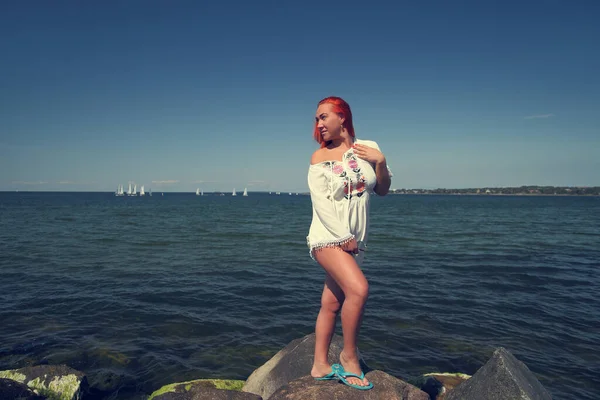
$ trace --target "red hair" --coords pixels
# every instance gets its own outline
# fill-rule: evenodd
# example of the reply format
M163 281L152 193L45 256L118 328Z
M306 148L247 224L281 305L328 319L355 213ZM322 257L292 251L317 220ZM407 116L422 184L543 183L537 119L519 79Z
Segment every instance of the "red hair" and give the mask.
M355 135L352 119L352 113L349 104L340 97L331 96L324 99L319 102L318 105L319 106L326 103L332 104L333 112L334 112L344 119L343 125L353 139ZM319 143L321 148L327 147L328 143L324 141L320 132L318 128L318 123L319 122L315 121L313 136L315 140Z

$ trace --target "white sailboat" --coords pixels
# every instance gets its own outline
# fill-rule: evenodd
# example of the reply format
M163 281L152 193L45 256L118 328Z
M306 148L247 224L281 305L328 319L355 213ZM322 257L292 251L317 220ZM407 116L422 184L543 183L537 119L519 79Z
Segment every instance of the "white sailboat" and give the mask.
M233 190L232 196L237 196L235 188Z
M243 194L244 197L247 197L248 196L247 189L248 188L245 188Z
M132 196L137 196L137 184L134 184L134 188Z
M120 196L118 197L124 196L123 187L123 185L118 185L117 191L115 192L115 196Z
M134 196L134 193L132 189L132 185L131 182L129 182L127 194L129 196Z
M196 190L196 196L200 196L200 190L198 187Z
M150 198L152 195L152 191L150 188L149 193Z
M142 185L140 191L139 196L144 196L145 194L144 189L144 185Z

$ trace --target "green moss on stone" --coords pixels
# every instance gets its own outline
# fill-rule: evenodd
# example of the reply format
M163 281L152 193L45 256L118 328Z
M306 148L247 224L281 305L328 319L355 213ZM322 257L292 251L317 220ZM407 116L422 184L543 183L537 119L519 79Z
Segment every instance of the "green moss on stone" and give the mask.
M245 381L241 380L231 380L209 379L199 379L195 380L170 384L164 386L152 393L148 399L151 400L163 394L171 392L177 392L177 388L182 388L188 391L195 385L197 385L216 388L216 389L240 391L244 385Z
M180 385L182 383L173 383L175 384L171 384L165 385L160 388L152 393L148 399L148 400L152 400L154 398L163 394L176 391L176 387Z
M24 383L26 376L23 374L18 373L13 370L6 370L4 371L0 371L0 378L3 378L12 380L20 383Z
M245 381L241 380L225 380L211 379L206 380L212 382L217 389L233 390L237 391L241 391L245 383Z
M71 375L57 376L46 385L43 379L37 378L27 383L28 386L33 389L41 395L45 396L50 400L71 400L76 397L76 393L80 390L80 380L76 375L70 374Z
M72 374L68 375L54 377L53 380L46 384L44 379L39 377L28 382L26 382L26 376L13 370L8 370L6 371L0 371L0 378L6 378L17 382L24 383L37 393L51 400L72 400L80 388L80 381L78 377Z

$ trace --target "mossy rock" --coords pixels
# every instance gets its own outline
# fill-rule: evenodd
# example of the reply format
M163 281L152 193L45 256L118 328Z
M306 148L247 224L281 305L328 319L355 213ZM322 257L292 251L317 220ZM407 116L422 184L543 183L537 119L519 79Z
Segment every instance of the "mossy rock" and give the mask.
M85 375L81 372L64 365L41 365L39 366L29 367L13 370L0 371L0 378L8 379L25 384L37 394L41 395L50 400L79 400L85 387L87 386L87 381Z
M20 383L10 379L0 378L0 399L27 400L45 400L46 398L38 395L33 392L29 387L22 383Z
M151 394L148 400L152 400L168 393L184 393L189 392L193 389L215 389L240 392L245 382L246 381L238 380L203 379L202 379L198 379L189 381L169 384L162 387Z

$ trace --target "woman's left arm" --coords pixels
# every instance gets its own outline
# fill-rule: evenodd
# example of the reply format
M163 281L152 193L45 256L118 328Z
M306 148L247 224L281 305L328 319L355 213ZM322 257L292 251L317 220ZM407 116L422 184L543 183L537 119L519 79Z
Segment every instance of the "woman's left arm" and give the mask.
M375 165L376 180L376 184L373 190L377 194L384 197L389 191L391 183L391 178L385 157L375 142L372 142L374 147L372 147L360 144L354 144L354 152L358 157L367 161Z
M385 158L382 163L376 163L375 169L376 175L376 184L374 188L374 192L381 196L385 196L389 191L391 184L391 179Z

